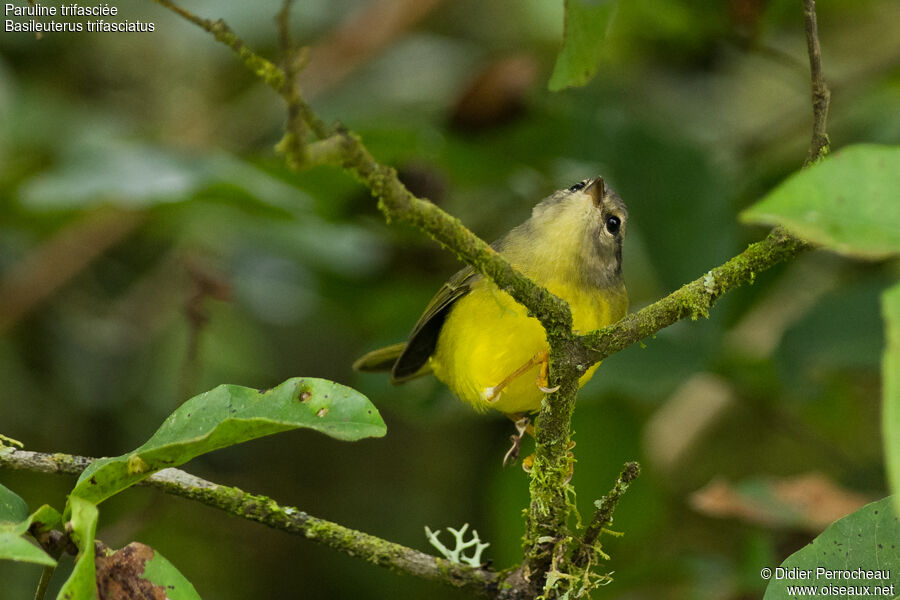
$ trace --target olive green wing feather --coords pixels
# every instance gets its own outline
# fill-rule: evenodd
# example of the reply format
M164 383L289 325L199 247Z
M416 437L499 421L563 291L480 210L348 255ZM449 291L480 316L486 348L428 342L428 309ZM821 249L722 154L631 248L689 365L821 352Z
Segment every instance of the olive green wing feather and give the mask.
M446 318L456 301L468 294L474 284L483 277L468 265L452 276L433 297L414 327L402 352L394 364L391 372L393 382L402 382L429 372L428 359L434 353L440 332Z
M440 332L447 315L455 302L469 292L473 284L482 277L468 265L452 276L433 297L414 327L407 341L369 352L354 363L353 369L366 372L391 371L393 383L402 382L429 373L428 359L434 352Z
M395 344L369 352L355 361L352 366L352 369L363 372L377 372L390 371L404 350L407 344L405 341L401 343Z

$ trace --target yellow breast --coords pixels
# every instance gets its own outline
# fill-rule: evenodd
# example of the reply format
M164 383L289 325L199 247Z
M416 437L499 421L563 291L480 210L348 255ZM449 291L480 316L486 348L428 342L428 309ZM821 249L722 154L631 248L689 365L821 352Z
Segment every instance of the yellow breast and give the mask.
M471 291L454 305L443 326L430 365L435 375L461 398L480 410L492 408L508 414L532 412L539 409L543 394L537 387L538 365L534 366L512 381L492 403L484 399L485 390L496 386L537 354L548 349L545 331L537 319L528 316L525 309L494 284L483 279L474 285ZM547 289L568 302L573 314L574 329L585 332L603 327L622 317L625 311L624 289L610 292L586 291L559 281L551 281L544 284ZM589 381L596 368L596 364L580 378L580 386Z

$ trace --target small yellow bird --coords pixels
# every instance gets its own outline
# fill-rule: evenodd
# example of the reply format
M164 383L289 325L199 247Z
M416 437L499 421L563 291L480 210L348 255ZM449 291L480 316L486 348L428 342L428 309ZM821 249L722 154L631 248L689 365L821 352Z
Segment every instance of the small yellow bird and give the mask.
M480 411L493 408L515 419L539 409L544 395L552 390L546 388L548 345L545 331L538 320L528 315L524 307L468 265L449 279L430 302L405 342L370 352L355 362L354 368L361 371L391 371L392 382L399 383L432 372L459 397ZM492 245L519 271L567 302L572 310L574 330L584 333L607 326L626 315L628 302L621 269L623 242L626 234L627 210L621 198L598 177L579 182L568 189L557 191L535 206L531 217ZM579 380L583 386L597 369L595 364Z

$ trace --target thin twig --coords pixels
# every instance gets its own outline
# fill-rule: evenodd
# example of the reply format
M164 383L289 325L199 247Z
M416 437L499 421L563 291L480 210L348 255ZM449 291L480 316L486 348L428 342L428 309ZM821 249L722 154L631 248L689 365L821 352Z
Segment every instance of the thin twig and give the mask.
M279 91L287 106L286 134L277 147L288 159L289 164L294 168L302 168L302 163L308 160L306 152L306 141L307 127L300 105L302 101L298 80L298 75L303 66L304 57L307 53L295 46L290 30L290 16L293 0L284 0L282 7L276 18L282 53L282 68L285 74L283 89Z
M589 563L595 550L594 546L602 531L612 523L613 513L621 497L628 489L630 485L640 474L640 465L635 462L628 462L624 466L612 490L597 502L597 509L591 522L586 530L579 546L573 554L573 562L576 566L583 567Z
M238 488L219 485L174 468L169 468L157 472L138 484L156 488L170 494L197 501L235 516L261 523L273 528L300 535L349 555L363 558L369 562L399 572L447 584L485 595L491 594L500 581L498 574L487 570L454 563L308 514L296 508L280 505L268 497L248 493ZM0 467L16 470L62 474L79 475L95 458L57 453L50 454L0 447Z
M289 51L294 48L294 45L290 31L290 13L294 0L283 0L282 7L276 18L282 51L286 56ZM285 71L289 70L287 64L285 64Z
M810 146L805 165L811 164L826 154L828 150L829 140L826 130L827 118L830 100L830 91L825 81L822 69L821 52L818 35L817 19L815 9L815 0L803 0L805 29L810 67L813 115L813 131Z
M35 590L34 600L44 600L51 579L56 569L56 565L47 565L42 571L36 591Z

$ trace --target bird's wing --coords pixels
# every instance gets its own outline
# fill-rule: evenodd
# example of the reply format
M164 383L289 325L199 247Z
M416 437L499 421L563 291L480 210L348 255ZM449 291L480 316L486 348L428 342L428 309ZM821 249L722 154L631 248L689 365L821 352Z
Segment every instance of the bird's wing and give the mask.
M468 265L452 276L435 295L429 303L411 333L405 348L394 365L392 371L392 382L406 381L429 371L427 367L428 358L434 353L439 335L447 315L455 302L467 294L475 283L483 277Z

